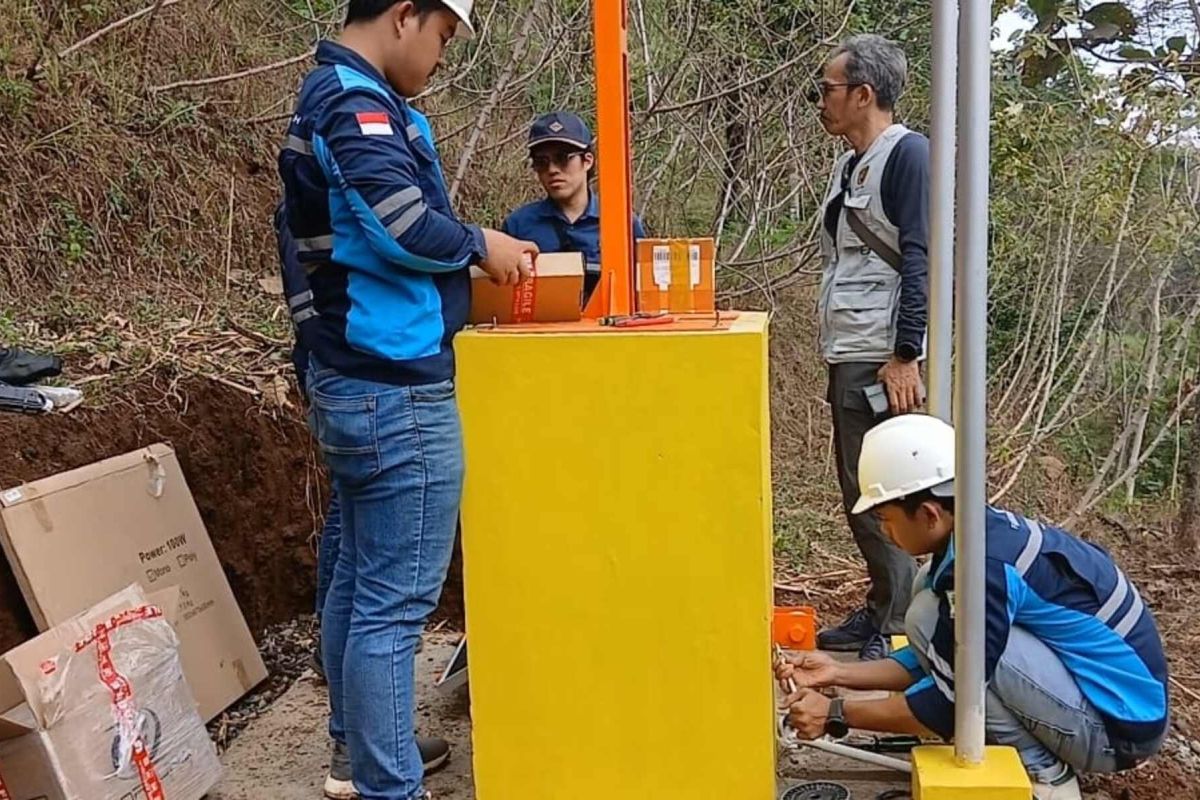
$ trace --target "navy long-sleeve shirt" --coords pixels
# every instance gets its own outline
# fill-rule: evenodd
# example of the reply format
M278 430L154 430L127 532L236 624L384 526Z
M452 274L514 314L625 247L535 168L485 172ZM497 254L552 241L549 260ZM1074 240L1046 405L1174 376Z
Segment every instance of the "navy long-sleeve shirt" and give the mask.
M895 352L908 349L919 353L922 349L928 316L928 248L930 179L928 139L920 133L910 132L898 142L887 161L881 181L881 194L884 210L890 222L898 228L902 263L900 268L901 286ZM831 236L836 236L836 225L842 210L841 203L832 203L824 221ZM851 164L846 174L852 174L857 158Z

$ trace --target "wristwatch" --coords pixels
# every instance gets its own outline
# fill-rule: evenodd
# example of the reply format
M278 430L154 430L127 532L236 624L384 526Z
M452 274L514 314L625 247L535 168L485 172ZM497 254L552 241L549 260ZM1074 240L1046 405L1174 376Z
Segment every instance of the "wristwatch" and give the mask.
M895 354L898 359L906 363L913 361L920 355L920 350L915 345L905 342L897 345L895 349Z
M840 697L835 697L831 701L828 715L824 730L826 734L836 739L844 738L849 732L849 727L845 720L844 711L844 698Z

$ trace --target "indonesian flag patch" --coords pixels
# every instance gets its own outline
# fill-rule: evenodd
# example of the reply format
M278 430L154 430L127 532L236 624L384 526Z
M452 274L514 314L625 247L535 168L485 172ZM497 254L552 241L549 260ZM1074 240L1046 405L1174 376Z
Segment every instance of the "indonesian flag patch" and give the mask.
M388 115L384 112L361 112L355 114L362 135L371 136L393 136L394 132Z

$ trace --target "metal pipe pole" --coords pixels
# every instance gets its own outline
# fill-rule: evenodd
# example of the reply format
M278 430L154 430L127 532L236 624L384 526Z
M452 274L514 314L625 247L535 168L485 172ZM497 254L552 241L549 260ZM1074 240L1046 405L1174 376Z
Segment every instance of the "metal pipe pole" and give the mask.
M927 362L928 406L930 413L948 422L952 420L952 375L951 368L953 329L955 160L958 15L957 0L934 0L932 21L931 110L930 142L931 148L929 255L929 326Z
M956 473L955 562L955 756L960 766L980 765L984 754L985 696L984 665L985 649L986 384L987 332L987 278L990 150L991 0L961 0L959 28L957 243L955 254L956 288L956 336L957 368L955 372Z

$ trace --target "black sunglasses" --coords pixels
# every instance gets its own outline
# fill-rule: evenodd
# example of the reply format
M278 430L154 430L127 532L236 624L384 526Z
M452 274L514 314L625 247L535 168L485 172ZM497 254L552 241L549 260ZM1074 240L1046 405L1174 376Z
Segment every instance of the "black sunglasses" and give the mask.
M576 157L581 157L585 155L587 151L583 150L577 150L573 151L561 151L551 154L545 154L531 157L530 162L531 166L534 170L539 172L548 170L552 164L557 168L562 169L566 168L572 159Z
M823 98L828 97L833 89L842 87L851 88L870 85L864 82L849 82L835 83L823 81L816 81L813 86L807 93L807 98L809 102L815 104Z

